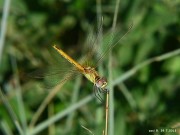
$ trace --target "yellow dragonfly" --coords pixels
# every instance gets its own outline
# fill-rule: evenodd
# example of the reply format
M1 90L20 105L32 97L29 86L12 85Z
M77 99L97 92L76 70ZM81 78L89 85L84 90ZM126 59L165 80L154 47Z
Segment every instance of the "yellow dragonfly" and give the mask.
M95 96L99 98L100 101L101 99L102 101L101 97L98 97L96 94L97 91L96 90L100 91L100 92L104 91L102 92L107 92L108 90L106 89L107 83L107 81L105 77L100 77L100 76L96 70L95 69L95 68L88 66L84 66L79 63L72 58L62 50L55 45L53 47L58 53L72 64L74 65L76 69L86 77L89 81L93 83L95 87L94 86L94 90Z
M52 47L65 59L75 67L76 71L77 71L85 76L88 80L94 84L93 90L96 97L102 102L102 97L101 99L100 93L104 93L108 92L108 89L106 88L108 84L107 79L104 77L100 76L98 72L96 71L96 67L87 66L83 66L85 65L79 63L72 58L66 53L61 49L55 45ZM132 25L131 25L126 33L113 44L109 44L107 47L107 48L104 53L103 52L101 56L100 57L101 60L109 51L110 50L126 35L128 34L132 27Z

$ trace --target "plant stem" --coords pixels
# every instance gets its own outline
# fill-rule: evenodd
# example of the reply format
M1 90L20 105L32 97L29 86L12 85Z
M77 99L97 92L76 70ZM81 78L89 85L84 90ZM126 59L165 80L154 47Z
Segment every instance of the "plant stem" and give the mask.
M9 14L10 0L4 0L5 3L4 4L2 18L1 26L0 37L0 62L1 64L3 49L5 39L6 31L7 26L6 28L7 23L7 19Z
M106 119L105 124L105 135L108 135L108 121L109 117L108 119L109 115L109 90L106 95L106 109L105 107L106 112L105 115L106 113L105 119L106 117L105 121Z

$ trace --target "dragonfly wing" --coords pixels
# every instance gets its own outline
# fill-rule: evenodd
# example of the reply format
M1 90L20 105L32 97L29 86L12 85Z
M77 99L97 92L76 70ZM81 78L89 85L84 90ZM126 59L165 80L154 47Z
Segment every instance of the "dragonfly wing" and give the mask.
M53 75L46 76L44 80L45 84L45 87L49 89L50 89L59 84L65 81L68 81L76 77L79 73L77 70L73 70L66 72L62 73L58 73Z
M83 65L92 65L92 63L90 63L92 59L93 56L95 56L93 55L97 53L99 49L98 50L100 40L102 36L103 26L103 18L101 18L99 22L99 25L96 32L95 33L94 27L93 29L90 25L90 29L88 33L89 33L85 46L87 49L85 50L86 54L82 61Z
M62 82L66 80L69 80L73 78L78 74L79 74L79 71L73 68L74 69L67 70L69 71L65 70L67 71L63 70L53 70L53 71L49 69L50 70L37 70L33 72L28 74L29 77L33 79L36 79L42 82L43 82L44 86L44 88L49 89L53 88L53 87Z
M77 69L70 63L66 60L53 49L49 56L50 61L47 62L49 63L40 69L34 71L28 74L28 77L36 79L38 79L43 82L44 85L45 83L45 88L49 88L48 89L53 87L64 80L69 79L76 74L79 73Z
M103 39L102 45L103 51L100 52L103 52L98 54L97 65L98 65L107 54L110 50L111 50L125 37L131 30L133 26L133 22L128 28L128 30L125 30L127 32L123 33L124 30L123 30L116 29L112 31L112 30L105 35Z

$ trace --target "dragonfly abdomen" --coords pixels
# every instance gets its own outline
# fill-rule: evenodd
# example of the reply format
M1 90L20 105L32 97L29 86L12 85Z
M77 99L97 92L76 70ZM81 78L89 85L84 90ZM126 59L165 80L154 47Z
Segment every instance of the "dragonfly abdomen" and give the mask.
M58 53L72 64L79 70L82 72L84 72L84 70L83 66L78 63L74 60L67 54L55 45L52 47L56 50L57 50Z

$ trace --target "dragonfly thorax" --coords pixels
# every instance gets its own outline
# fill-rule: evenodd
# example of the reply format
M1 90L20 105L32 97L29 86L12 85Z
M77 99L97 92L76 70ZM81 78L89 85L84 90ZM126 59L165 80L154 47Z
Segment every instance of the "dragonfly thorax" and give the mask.
M96 87L103 89L107 86L107 81L104 77L100 77L98 73L95 69L96 68L89 67L85 67L84 70L84 76L89 80L96 85Z

